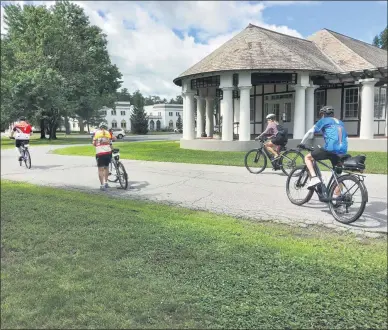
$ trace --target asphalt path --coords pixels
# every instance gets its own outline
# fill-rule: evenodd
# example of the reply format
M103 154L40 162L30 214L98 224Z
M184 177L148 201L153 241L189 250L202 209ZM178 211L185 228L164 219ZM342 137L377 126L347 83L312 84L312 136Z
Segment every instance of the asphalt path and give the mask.
M100 192L95 159L91 157L54 155L51 151L65 146L31 146L32 168L19 167L14 149L1 150L1 179L29 182L34 184L106 194L112 197L146 200L171 204L188 208L208 211L261 221L273 221L306 227L312 225L324 226L337 231L349 231L372 237L386 235L387 231L387 176L367 174L365 181L369 194L369 201L362 217L352 225L344 225L334 220L326 205L319 202L315 196L304 206L297 206L290 203L287 197L285 189L286 177L281 173L268 170L258 175L251 174L243 167L155 162L128 160L122 160L128 173L131 188L124 191L115 184L105 192ZM152 139L156 136L146 136Z

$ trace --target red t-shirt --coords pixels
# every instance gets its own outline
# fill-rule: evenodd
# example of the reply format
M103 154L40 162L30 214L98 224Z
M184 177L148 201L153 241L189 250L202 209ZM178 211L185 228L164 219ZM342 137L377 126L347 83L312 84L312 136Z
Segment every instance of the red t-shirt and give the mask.
M21 140L25 139L29 139L32 132L32 126L28 123L26 121L22 121L17 123L16 124L13 129L13 130L16 134L15 135L15 139Z

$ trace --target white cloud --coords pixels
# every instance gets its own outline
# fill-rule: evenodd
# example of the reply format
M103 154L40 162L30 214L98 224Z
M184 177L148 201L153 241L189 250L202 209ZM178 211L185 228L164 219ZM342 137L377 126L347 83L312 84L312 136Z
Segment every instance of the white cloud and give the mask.
M297 31L286 26L269 25L265 23L263 12L266 7L276 5L276 2L272 3L229 1L146 1L142 2L118 1L73 1L83 7L90 18L91 23L97 25L107 34L108 42L108 49L113 63L117 65L122 73L124 82L122 87L126 87L132 92L137 89L146 94L157 95L168 98L174 97L181 92L180 88L173 84L172 80L238 33L250 23L269 29L299 37L302 37ZM183 34L183 38L179 38L172 29L177 29ZM196 40L189 33L194 29L196 33ZM99 16L98 11L103 12L105 17ZM288 5L280 1L277 5ZM127 30L126 26L135 27Z

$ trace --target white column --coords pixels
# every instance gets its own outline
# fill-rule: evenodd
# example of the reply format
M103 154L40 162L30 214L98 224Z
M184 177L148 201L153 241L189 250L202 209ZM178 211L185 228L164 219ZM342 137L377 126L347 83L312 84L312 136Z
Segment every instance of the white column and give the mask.
M387 138L388 134L388 87L386 83L384 86L386 90L385 99L385 104L384 111L386 119L385 126L385 135Z
M182 138L185 139L186 139L186 131L187 133L186 124L186 93L184 92L182 92L183 107L182 110Z
M209 96L205 98L206 102L206 131L207 137L213 137L214 127L214 98Z
M223 99L221 105L221 113L223 117L222 126L222 140L225 141L233 141L233 103L232 105L233 99L232 95L233 89L233 87L224 87L223 89L222 87L223 93Z
M307 132L314 125L315 117L314 96L314 90L320 86L310 85L306 90L305 100L306 106L305 113L306 111L305 122L305 132Z
M187 140L191 140L195 139L195 131L194 127L195 123L194 104L194 97L195 93L193 92L186 92L185 95L185 101L184 113L185 111L184 120L183 139Z
M195 96L195 97L197 100L197 138L201 138L202 134L203 132L204 134L204 129L205 109L205 100L203 97L199 96Z
M250 141L250 94L251 86L241 86L240 89L240 114L239 137L239 141Z
M293 139L302 139L305 133L305 124L306 120L305 116L306 116L305 110L306 100L305 98L306 86L300 85L294 85L293 87L295 90L295 103L294 118L293 135Z
M357 82L362 83L361 92L361 107L360 128L360 139L373 139L374 135L374 86L378 81L378 79L368 78L370 79L362 79Z

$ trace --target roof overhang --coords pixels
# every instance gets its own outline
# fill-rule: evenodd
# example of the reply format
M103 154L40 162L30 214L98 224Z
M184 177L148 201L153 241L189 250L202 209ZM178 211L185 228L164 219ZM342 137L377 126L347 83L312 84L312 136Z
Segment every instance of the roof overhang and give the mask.
M333 73L325 71L319 70L296 69L238 69L234 70L220 71L215 71L195 74L184 76L179 76L173 80L174 84L182 88L182 80L187 79L191 79L207 77L211 76L220 75L226 73L237 73L241 72L262 73L291 73L306 72L310 72L316 75L328 75Z
M360 79L375 78L379 79L383 82L387 80L388 76L388 67L380 67L378 68L369 69L363 70L353 71L338 73L328 73L328 74L312 76L313 83L317 85L326 85L342 83L349 83L354 82Z

